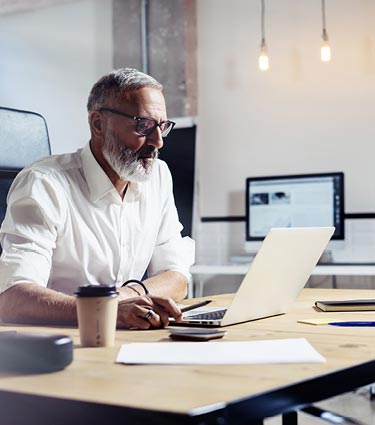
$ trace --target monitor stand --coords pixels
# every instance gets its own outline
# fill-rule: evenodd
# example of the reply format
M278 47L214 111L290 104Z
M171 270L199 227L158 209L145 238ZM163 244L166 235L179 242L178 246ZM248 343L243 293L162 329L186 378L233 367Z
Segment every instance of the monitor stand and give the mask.
M256 256L257 252L250 252L246 253L235 255L230 256L230 263L232 264L236 264L240 265L245 264L250 264Z

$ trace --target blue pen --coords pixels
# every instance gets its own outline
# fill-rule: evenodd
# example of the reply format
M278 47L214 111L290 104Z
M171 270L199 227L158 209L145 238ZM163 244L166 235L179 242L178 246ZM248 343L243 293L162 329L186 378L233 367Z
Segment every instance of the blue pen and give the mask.
M329 325L347 327L371 327L375 326L375 321L357 321L351 322L347 321L349 322L332 322L328 323Z

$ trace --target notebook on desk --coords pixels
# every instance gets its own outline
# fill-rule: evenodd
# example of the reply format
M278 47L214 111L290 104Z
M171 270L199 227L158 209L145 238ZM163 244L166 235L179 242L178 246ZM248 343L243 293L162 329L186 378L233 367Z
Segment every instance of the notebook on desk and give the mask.
M229 307L206 307L186 313L183 317L183 322L171 322L172 325L190 325L216 327L225 326L286 313L294 302L297 296L306 283L330 239L334 231L334 227L317 227L315 228L275 228L270 230L242 282Z

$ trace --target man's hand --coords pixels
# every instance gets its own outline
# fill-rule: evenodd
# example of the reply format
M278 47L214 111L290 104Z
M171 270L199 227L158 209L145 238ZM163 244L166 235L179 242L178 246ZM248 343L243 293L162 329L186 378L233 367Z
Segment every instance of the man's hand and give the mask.
M158 296L145 296L129 299L131 300L120 300L118 309L117 326L119 328L141 329L162 328L166 326L169 322L169 316L173 317L176 321L180 321L182 317L181 311L172 299Z
M128 300L136 298L142 296L144 293L144 289L137 285L132 287L127 286L123 287L117 289L120 295L119 298L119 302L124 300Z
M19 323L53 325L55 324L64 325L66 324L71 325L77 323L76 312L76 303L75 298L32 283L16 284L0 295L0 321L7 323ZM171 298L150 295L148 296L139 297L123 300L119 300L117 323L118 328L148 329L165 327L168 323L169 317L173 317L177 321L181 320L182 315L180 310Z

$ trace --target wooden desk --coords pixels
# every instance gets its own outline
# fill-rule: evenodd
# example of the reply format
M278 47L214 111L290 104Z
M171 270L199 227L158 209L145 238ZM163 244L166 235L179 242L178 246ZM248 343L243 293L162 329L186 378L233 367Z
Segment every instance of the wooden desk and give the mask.
M374 291L364 290L305 289L289 314L227 327L226 340L251 340L304 337L328 360L322 364L247 365L206 366L193 365L185 366L131 366L114 363L120 344L127 342L168 341L168 330L138 331L118 331L115 348L80 348L77 329L18 327L0 327L1 330L14 329L25 332L46 331L71 335L76 344L73 363L63 371L49 374L28 376L0 374L0 411L2 422L9 424L28 424L32 423L53 425L80 424L181 424L235 424L250 423L259 424L263 418L289 412L314 402L375 382L375 328L342 328L330 326L315 326L296 323L298 319L326 315L311 308L315 299L336 299L374 297ZM334 319L373 319L373 313L328 313ZM228 303L231 296L222 295L214 297L217 303ZM218 349L222 340L217 340Z

